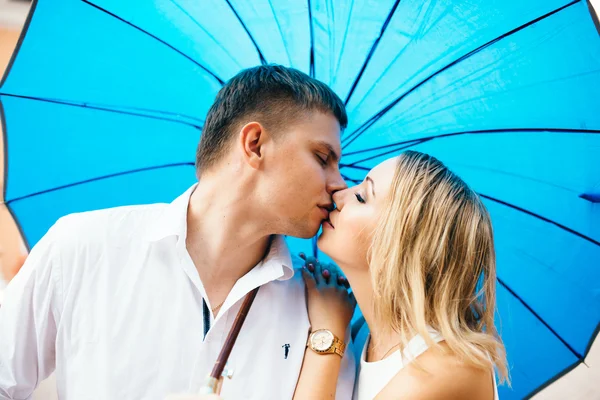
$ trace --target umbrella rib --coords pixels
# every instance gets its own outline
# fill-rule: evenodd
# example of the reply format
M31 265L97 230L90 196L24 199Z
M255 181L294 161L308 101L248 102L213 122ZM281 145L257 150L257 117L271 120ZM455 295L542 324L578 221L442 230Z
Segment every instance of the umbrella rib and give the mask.
M351 152L345 153L342 155L347 156L359 154L366 153L378 150L381 150L401 145L408 143L417 142L414 144L418 144L421 143L423 139L427 139L429 138L424 138L422 139L415 139L397 142L390 144L374 147L370 148L366 148L362 150L358 150Z
M15 198L5 201L7 205L12 203L18 201L59 190L67 189L68 188L93 182L131 174L153 170L184 166L195 166L194 162L184 162L180 163L173 163L156 166L140 168L96 177L48 189Z
M284 35L278 18L275 10L272 3L272 0L268 0L270 8L274 18L280 34L282 41L286 54L290 67L292 67L292 61L289 53L288 46L286 46L286 43Z
M201 30L218 46L224 51L237 66L241 69L242 67L238 61L234 57L224 46L224 45L217 40L212 33L205 29L199 21L187 10L183 7L175 0L169 0L185 15Z
M355 184L357 184L361 182L361 181L351 178L349 176L342 174L341 175L343 179L351 182Z
M479 196L489 200L524 213L530 216L548 223L553 225L580 238L600 247L600 242L557 222L525 209L518 206L498 199L479 192Z
M45 102L54 104L98 110L102 111L135 116L160 120L183 124L197 129L201 130L202 126L174 118L164 117L139 112L127 111L110 108L110 106L103 106L86 103L78 103L62 100L28 96L19 95L4 93L0 92L0 96L4 96L29 100ZM169 115L182 115L174 113L142 108L128 107L134 110L153 112ZM184 116L187 118L200 122L202 122L193 117Z
M401 0L396 0L385 21L383 25L379 35L376 39L371 47L369 52L359 72L354 81L348 94L345 99L344 104L347 106L365 70L374 53L378 46L380 41L384 34Z
M343 168L347 168L359 170L366 171L370 171L370 168L362 166L355 165L349 164L340 164L340 169Z
M342 148L346 148L370 127L380 119L401 101L417 89L438 75L499 41L520 31L569 7L580 2L580 0L575 0L567 4L546 14L520 26L482 45L462 56L425 78L407 91L391 102L381 110L366 121L344 140L346 142Z
M309 73L310 77L315 78L315 62L314 39L314 32L312 12L311 0L307 0L308 2L308 15L309 21L310 43L310 52L309 69Z
M496 280L512 295L539 321L561 342L564 346L568 348L571 353L580 361L585 358L578 352L563 338L545 321L541 317L530 305L513 290L501 279L497 275Z
M453 132L445 134L424 137L419 139L426 139L430 140L449 137L472 134L492 134L505 133L528 132L541 132L564 133L593 134L600 134L600 130L590 129L554 128L507 128L503 129L494 129L478 130L459 132ZM412 144L417 146L418 143ZM414 139L410 141L416 141Z
M225 0L228 5L247 34L254 46L259 56L260 61L262 65L264 65L268 64L261 50L250 31L249 30L229 0Z
M348 17L346 21L346 25L344 33L342 40L342 44L340 49L340 53L337 60L334 76L338 77L337 76L343 56L345 50L346 42L350 24L350 22L352 15L354 7L355 1L351 0L350 9L348 13Z
M421 137L421 138L405 140L382 146L374 147L343 154L345 156L363 153L410 143L410 146L414 146L422 143L422 141L465 135L472 134L496 134L505 133L528 132L541 132L563 133L586 134L600 134L600 130L592 129L552 128L506 128L502 129L491 129L477 130L458 132L453 132L444 134Z
M579 197L592 203L595 203L600 204L600 196L599 194L589 193L584 193L579 196Z
M160 38L113 13L97 5L92 3L88 0L81 0L82 2L91 6L115 18L129 26L145 34L166 46L192 62L203 70L215 79L220 85L224 85L224 80L217 75L209 69L201 64L191 57Z
M2 197L0 198L0 202L4 202L6 198L6 190L8 186L8 159L9 155L8 150L7 133L7 129L5 117L4 106L0 95L0 134L2 137L2 144L3 162L3 174L2 193Z
M394 153L412 146L416 144L408 144L410 145L402 146L398 147L391 150L376 154L376 155L372 156L353 162L350 164L346 164L343 166L350 167L351 167L357 164L381 157L388 154ZM420 140L417 144L423 143L428 141L432 139L422 139L424 140Z
M329 69L329 76L328 85L331 86L334 73L335 50L336 36L337 33L335 29L335 8L331 0L326 0L325 5L327 20L327 27L329 43L329 55L328 59Z
M555 382L560 379L573 370L578 366L582 364L589 368L584 360L577 360L564 368L553 376L532 390L526 395L522 398L528 400L534 398L534 396L542 391L551 385Z

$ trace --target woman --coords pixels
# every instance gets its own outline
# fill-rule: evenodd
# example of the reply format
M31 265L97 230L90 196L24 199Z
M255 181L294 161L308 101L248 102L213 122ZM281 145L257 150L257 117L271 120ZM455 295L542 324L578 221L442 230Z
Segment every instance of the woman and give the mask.
M353 289L351 296L346 290L346 280L333 264L326 267L309 259L303 271L308 293L308 309L312 332L294 399L334 399L343 346L337 346L334 352L319 353L319 345L327 346L328 335L343 340L355 306L354 295L370 329L362 354L354 397L358 400L383 399L428 400L432 399L495 400L497 396L494 367L503 381L508 379L503 344L497 335L494 323L495 297L495 259L492 228L488 213L478 196L459 178L433 157L413 151L408 151L375 167L360 185L336 193L333 198L336 205L318 240L319 248L340 266Z
M375 167L360 185L335 193L334 199L337 209L331 213L318 240L319 248L340 266L347 278L370 330L362 355L354 398L359 400L372 399L498 399L494 371L496 367L502 382L508 378L503 345L494 328L495 293L495 257L491 222L487 211L478 196L459 178L433 157L413 151L408 151ZM328 268L309 263L303 274L307 282L309 315L313 332L323 327L342 339L354 305L344 288L344 280L332 265ZM307 349L295 399L333 398L341 357L331 354L323 355L313 351L312 344Z

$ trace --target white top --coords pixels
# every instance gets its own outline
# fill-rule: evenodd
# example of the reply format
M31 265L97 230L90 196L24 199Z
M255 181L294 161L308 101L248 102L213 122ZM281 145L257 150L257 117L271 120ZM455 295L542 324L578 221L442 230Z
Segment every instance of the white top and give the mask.
M429 348L422 335L417 335L411 339L403 351L397 350L388 357L376 362L366 362L366 354L368 345L370 338L368 334L363 348L360 360L359 371L353 398L355 400L372 400L378 395L397 373L412 361L425 352ZM437 331L430 329L429 331L431 339L436 343L445 340ZM495 376L494 375L495 400L498 400Z
M6 281L4 280L2 275L0 271L0 307L3 301L5 288L6 286Z
M203 301L205 290L185 246L187 206L193 187L172 203L124 207L71 215L60 219L33 249L21 271L8 285L0 312L0 399L30 399L35 387L56 368L57 389L60 400L163 399L169 393L196 393L210 372L245 295L257 286L261 286L227 365L234 370L234 379L224 381L222 395L228 399L292 399L301 367L309 330L304 284L300 273L294 274L289 252L282 237L276 238L267 257L247 274L237 281L216 318L209 311L210 329L204 340ZM338 399L349 400L354 386L355 368L352 352L346 352L338 385Z

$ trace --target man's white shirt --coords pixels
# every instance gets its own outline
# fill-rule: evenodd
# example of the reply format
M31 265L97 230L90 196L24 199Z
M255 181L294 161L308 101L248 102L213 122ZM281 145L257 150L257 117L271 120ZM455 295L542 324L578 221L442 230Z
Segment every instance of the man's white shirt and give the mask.
M227 367L234 371L233 379L224 381L222 395L227 400L252 399L291 399L299 376L310 327L305 302L305 287L300 273L294 273L291 258L283 237L276 237L266 258L237 282L216 316L210 315L210 328L206 336L203 308L205 290L185 246L187 207L193 186L172 203L124 207L71 215L61 218L35 246L22 269L8 286L0 313L0 399L29 399L37 385L56 368L57 388L60 400L115 399L143 399L162 400L169 393L197 392L208 376L246 294L256 287L260 289L232 352ZM346 351L338 384L337 399L351 399L355 378L355 365L352 351Z

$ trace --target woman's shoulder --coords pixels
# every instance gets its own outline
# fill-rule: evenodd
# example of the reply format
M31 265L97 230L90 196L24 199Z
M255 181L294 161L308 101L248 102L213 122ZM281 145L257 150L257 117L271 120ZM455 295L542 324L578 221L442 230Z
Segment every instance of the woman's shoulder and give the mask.
M495 391L493 379L492 370L479 368L462 360L452 353L445 342L441 342L438 346L431 347L416 359L401 370L396 375L380 393L377 398L385 399L404 398L409 398L417 400L424 400L444 398L444 399L479 400L486 399L493 400Z

